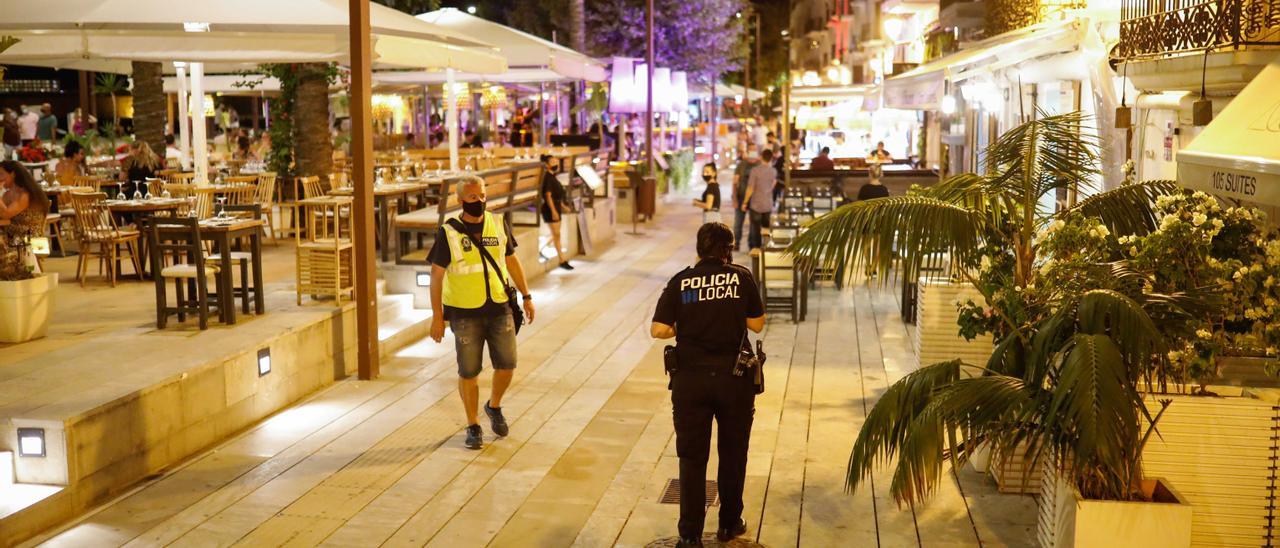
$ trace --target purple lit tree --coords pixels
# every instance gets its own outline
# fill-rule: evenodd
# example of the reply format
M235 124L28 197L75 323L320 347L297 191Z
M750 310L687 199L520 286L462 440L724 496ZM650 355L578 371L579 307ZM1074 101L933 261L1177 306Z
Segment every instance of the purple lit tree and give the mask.
M654 0L655 26L655 56L657 65L687 72L691 81L707 84L714 76L739 69L744 53L742 20L734 16L745 8L743 0ZM646 45L645 0L598 0L588 4L589 39L594 53L601 56L611 55L644 58Z

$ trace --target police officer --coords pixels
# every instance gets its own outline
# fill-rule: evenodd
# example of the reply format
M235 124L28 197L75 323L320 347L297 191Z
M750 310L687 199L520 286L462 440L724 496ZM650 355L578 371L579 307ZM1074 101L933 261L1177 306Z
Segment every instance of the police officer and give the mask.
M706 223L698 230L696 248L700 261L671 278L658 302L651 327L651 336L661 339L676 338L676 364L671 376L673 414L680 471L681 499L678 546L700 546L705 517L705 480L713 417L718 425L720 514L717 536L723 543L746 532L742 496L756 389L752 373L736 377L733 372L739 350L746 341L746 329L759 333L764 328L765 318L758 287L747 269L731 262L735 234L723 223Z

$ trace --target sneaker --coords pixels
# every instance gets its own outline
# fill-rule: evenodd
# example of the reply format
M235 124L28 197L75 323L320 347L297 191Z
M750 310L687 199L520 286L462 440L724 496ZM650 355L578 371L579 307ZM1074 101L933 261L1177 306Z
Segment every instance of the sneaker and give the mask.
M470 449L481 449L483 446L483 431L480 425L476 424L473 424L468 426L466 430L467 434L465 442L466 447Z
M691 538L681 537L677 543L675 548L700 548L704 546L700 539L696 538Z
M720 528L717 532L717 539L723 543L728 542L733 539L746 533L747 527L744 520L740 519L737 525L729 528Z
M507 423L500 407L496 408L490 407L489 403L487 400L484 406L485 414L490 418L492 431L499 437L504 437L508 435L509 429Z
M571 271L575 268L571 265L566 261L559 264L559 268Z

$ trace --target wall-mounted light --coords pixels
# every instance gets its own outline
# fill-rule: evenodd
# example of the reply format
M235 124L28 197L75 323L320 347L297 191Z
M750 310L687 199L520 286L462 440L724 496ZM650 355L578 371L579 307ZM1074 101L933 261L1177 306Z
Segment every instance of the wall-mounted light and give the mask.
M46 457L45 430L42 428L17 428L18 440L18 452L20 457Z
M898 17L886 17L882 24L882 28L885 37L891 42L896 43L900 38L905 26L904 20Z
M417 287L429 287L430 285L431 277L430 273L426 272L418 272L415 274L416 284Z
M263 376L271 372L271 364L270 347L259 350L257 354L257 366L259 377Z
M473 15L477 13L477 9L475 5L471 5L467 7L467 11L468 13Z
M206 22L183 22L183 28L185 32L210 32L210 24Z

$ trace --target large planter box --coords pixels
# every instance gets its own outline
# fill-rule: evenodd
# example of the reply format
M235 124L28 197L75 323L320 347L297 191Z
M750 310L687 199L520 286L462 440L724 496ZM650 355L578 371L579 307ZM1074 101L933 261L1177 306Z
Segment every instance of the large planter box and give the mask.
M1147 396L1147 406L1153 413L1159 410L1159 400L1172 400L1143 453L1144 475L1167 479L1192 506L1195 512L1191 521L1193 546L1215 547L1236 546L1274 546L1277 542L1277 487L1280 483L1275 460L1280 448L1276 433L1280 426L1280 409L1275 402L1248 397L1215 397L1159 394ZM1210 387L1214 391L1225 395L1227 387Z
M0 282L0 343L17 343L43 337L47 330L48 324L54 308L53 303L58 280L58 273L45 273L28 280L8 282Z
M1153 502L1114 501L1085 499L1066 481L1059 478L1055 481L1045 481L1048 488L1041 498L1054 501L1051 509L1054 525L1051 536L1042 527L1041 544L1055 548L1121 546L1128 548L1183 548L1191 546L1192 507L1167 483L1161 479L1148 479L1143 482L1143 490Z
M960 358L972 365L985 366L993 347L990 336L984 336L967 341L960 335L957 323L958 313L954 304L957 299L972 299L980 303L984 297L969 284L957 284L941 278L920 277L918 284L919 290L917 320L917 329L913 330L917 367Z

